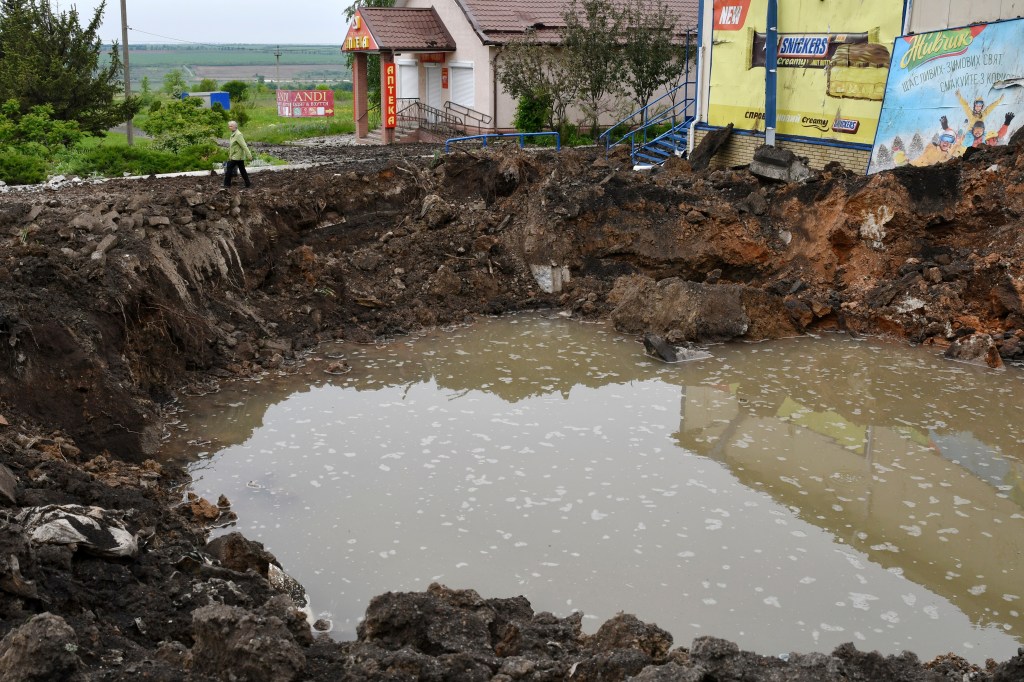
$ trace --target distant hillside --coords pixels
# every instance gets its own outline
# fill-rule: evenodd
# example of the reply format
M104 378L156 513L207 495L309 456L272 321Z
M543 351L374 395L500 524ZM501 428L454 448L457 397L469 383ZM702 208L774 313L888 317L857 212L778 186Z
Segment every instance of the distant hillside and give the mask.
M129 62L133 90L139 90L143 77L148 77L152 88L157 89L162 85L164 74L175 69L181 69L190 85L208 77L220 83L231 80L276 82L279 78L282 84L305 83L337 83L351 80L351 73L339 45L273 45L251 44L212 45L150 44L130 45Z

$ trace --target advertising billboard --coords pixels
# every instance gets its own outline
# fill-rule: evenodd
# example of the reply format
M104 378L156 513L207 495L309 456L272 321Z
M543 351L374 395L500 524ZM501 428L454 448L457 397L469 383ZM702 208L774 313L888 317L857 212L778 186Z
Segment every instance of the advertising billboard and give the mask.
M276 97L279 117L334 117L334 93L330 90L277 90Z
M896 41L875 143L868 171L872 173L902 165L927 166L961 156L971 147L1005 144L1021 123L1016 117L1024 110L1024 54L1020 49L1024 19L902 36Z
M890 48L901 31L903 2L850 2L846 0L792 0L778 3L778 23L777 134L869 145L873 143L890 62ZM708 124L721 126L731 123L739 130L764 131L765 108L765 59L767 0L714 0L712 61Z

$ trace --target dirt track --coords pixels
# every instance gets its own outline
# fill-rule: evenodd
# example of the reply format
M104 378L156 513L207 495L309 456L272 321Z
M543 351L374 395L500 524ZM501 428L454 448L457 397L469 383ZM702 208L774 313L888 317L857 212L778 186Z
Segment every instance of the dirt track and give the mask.
M625 332L653 331L677 342L775 337L813 329L839 329L949 347L955 356L995 366L1024 357L1023 156L1018 147L989 149L947 166L859 177L834 167L803 185L766 184L744 170L693 172L684 160L647 175L628 170L628 159L591 150L525 153L513 149L460 151L444 158L429 148L326 147L275 152L334 163L316 168L254 175L255 189L222 191L217 177L112 182L0 196L0 504L0 634L0 679L117 679L144 674L157 679L352 679L672 679L962 679L1024 680L1024 655L982 671L950 656L923 668L912 656L884 658L847 649L788 661L738 653L729 643L707 639L673 651L669 634L626 617L612 620L594 637L581 634L578 620L534 613L523 599L488 599L439 587L413 595L386 595L372 605L358 643L314 640L263 549L237 536L206 547L204 524L222 512L205 500L181 501L182 472L147 461L161 442L165 406L181 390L277 368L325 338L366 339L526 308L561 307L583 317L609 317ZM39 512L89 515L68 505L95 507L100 526L76 544L31 540ZM561 292L544 293L530 266L566 266L573 277ZM111 557L127 536L138 546Z

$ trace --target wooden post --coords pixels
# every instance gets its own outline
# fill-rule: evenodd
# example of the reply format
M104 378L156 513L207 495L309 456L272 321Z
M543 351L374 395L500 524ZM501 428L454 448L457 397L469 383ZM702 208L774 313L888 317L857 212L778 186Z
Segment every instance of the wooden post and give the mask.
M126 16L126 0L120 0L122 37L123 47L124 87L124 95L127 101L131 96L131 89L129 63L128 28ZM127 122L127 145L133 146L133 118L129 118Z
M369 132L368 109L368 62L367 53L357 52L354 54L353 71L353 110L357 139L363 139L367 137Z

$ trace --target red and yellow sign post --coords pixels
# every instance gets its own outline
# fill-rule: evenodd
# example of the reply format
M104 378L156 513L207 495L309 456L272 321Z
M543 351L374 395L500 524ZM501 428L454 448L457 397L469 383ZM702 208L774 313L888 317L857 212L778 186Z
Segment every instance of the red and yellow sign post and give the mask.
M392 62L384 62L383 68L384 112L384 124L385 128L395 128L397 124L397 88L396 65Z

